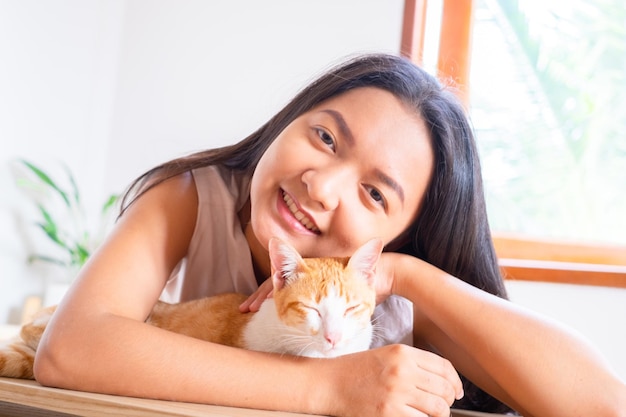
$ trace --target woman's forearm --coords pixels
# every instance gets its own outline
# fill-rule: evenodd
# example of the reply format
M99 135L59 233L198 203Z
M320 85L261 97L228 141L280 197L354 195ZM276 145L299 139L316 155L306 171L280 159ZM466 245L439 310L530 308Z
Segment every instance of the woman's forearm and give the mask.
M60 323L41 343L36 362L36 377L42 384L77 390L151 398L263 409L286 410L311 413L324 413L327 402L310 387L320 385L319 370L313 375L312 359L273 355L216 345L165 331L143 323L120 317L108 317L93 322L94 328L82 329L69 327L65 330Z
M46 334L38 351L35 374L43 385L86 391L169 400L348 417L399 417L421 415L444 417L449 415L449 406L462 392L461 382L450 363L436 355L403 345L394 345L329 359L295 357L257 352L217 345L166 331L131 319L112 316L95 318L83 317L79 323L63 323L58 316L52 323L52 331Z
M416 329L418 336L427 340L439 352L453 361L459 370L475 382L496 393L528 416L565 416L584 415L621 416L626 412L626 385L615 376L600 355L583 339L565 327L504 300L481 291L437 269L414 258L402 256L396 263L394 292L413 301L416 313L416 326L424 325L423 331Z

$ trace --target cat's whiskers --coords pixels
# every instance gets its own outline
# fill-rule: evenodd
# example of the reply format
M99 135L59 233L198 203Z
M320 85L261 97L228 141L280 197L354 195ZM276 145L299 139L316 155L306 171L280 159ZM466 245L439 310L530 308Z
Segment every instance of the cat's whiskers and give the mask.
M278 345L280 345L282 350L286 353L298 356L309 356L305 353L317 344L315 340L310 337L312 336L302 333L304 334L284 334L280 335L280 341L276 341Z
M384 315L384 311L383 313L376 316L373 316L371 320L372 328L372 338L371 345L373 345L375 341L384 341L383 336L381 333L382 329L382 327L379 323Z
M281 346L281 351L286 351L292 354L297 355L304 351L316 343L312 338L310 334L303 330L295 327L291 327L280 323L258 323L259 329L260 327L265 334L271 334L275 338L274 342L276 346Z

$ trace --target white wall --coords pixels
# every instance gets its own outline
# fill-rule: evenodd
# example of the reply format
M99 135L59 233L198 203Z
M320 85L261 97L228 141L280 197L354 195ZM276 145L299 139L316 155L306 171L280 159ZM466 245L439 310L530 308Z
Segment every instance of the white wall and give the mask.
M626 381L626 334L625 330L626 320L626 289L577 285L533 282L515 281L507 281L507 287L511 301L531 309L565 324L575 331L583 335L591 341L608 361L619 375Z
M220 2L193 0L0 0L0 187L0 277L0 322L16 321L25 296L43 292L43 278L59 273L47 267L26 265L27 255L34 250L52 250L33 225L37 215L22 191L15 186L14 159L27 158L61 175L60 161L73 169L90 208L95 211L107 194L122 191L132 179L155 164L189 152L237 141L256 129L313 76L351 53L378 51L397 52L400 41L403 0L321 0L306 2L288 0Z
M0 323L16 321L25 296L42 294L44 277L57 273L51 269L26 265L26 256L34 249L50 249L32 225L36 215L30 203L15 186L12 161L23 156L58 172L58 161L66 163L77 176L89 206L94 210L108 193L122 190L134 177L159 162L200 149L237 141L251 132L283 105L303 84L332 63L357 52L397 52L400 39L403 0L321 0L305 2L291 0L220 2L181 0L0 0L0 203ZM596 342L626 378L625 339L619 332L619 322L624 320L625 292L560 286L545 288L541 284L511 283L512 299L578 327Z
M129 180L157 163L190 151L238 141L253 131L274 114L300 88L316 74L347 55L374 51L397 52L400 42L403 2L399 0L302 1L280 0L268 1L212 2L199 1L129 1L127 5L121 52L110 158L107 164L108 182L117 187L125 185Z
M0 323L18 320L22 302L28 294L41 294L43 279L59 272L42 266L27 266L26 259L30 252L50 250L47 240L40 238L40 232L32 225L36 217L32 204L15 185L15 158L26 158L50 169L58 175L62 173L61 163L65 163L76 175L88 207L105 195L105 166L111 128L113 96L124 7L123 2L114 0L92 1L72 0L60 1L2 0L0 4L0 190L0 286Z

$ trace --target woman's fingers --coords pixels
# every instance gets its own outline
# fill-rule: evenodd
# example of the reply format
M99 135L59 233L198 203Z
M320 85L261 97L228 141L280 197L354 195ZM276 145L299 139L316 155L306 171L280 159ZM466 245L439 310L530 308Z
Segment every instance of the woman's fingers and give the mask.
M456 370L449 361L431 352L417 349L416 354L418 356L416 365L426 372L422 375L426 378L421 385L431 387L433 394L445 394L448 399L452 402L464 397L463 386Z
M261 305L267 298L271 298L273 290L273 285L271 279L266 279L253 294L249 297L239 306L239 310L243 313L250 312L254 312L258 311Z
M392 389L402 389L406 395L406 404L429 416L449 416L449 408L455 400L463 396L462 383L455 369L449 361L433 353L426 351L402 345L389 346L392 355L397 356L397 362L391 362L392 365L387 368L387 379L390 383ZM398 384L406 384L410 389L400 388Z
M412 401L407 401L407 405L417 411L429 417L450 417L450 410L451 402L443 397L423 390L417 387L416 390L412 397Z

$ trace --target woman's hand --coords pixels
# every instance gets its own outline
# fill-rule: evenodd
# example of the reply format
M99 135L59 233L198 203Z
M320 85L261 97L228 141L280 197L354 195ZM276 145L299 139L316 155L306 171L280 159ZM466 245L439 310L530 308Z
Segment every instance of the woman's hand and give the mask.
M409 256L391 252L383 252L381 256L376 268L375 286L377 295L376 299L376 303L379 304L386 300L391 294L397 294L396 287L394 268L399 259L404 256Z
M351 416L384 416L449 417L452 403L463 396L463 392L461 380L450 362L435 354L405 345L390 345L384 347L341 357L334 359L335 373L338 379L330 382L336 392L330 394L335 401L332 415Z
M263 282L255 292L251 295L239 306L239 310L243 313L252 312L257 312L263 302L267 299L272 297L273 291L273 286L272 279L268 278Z

